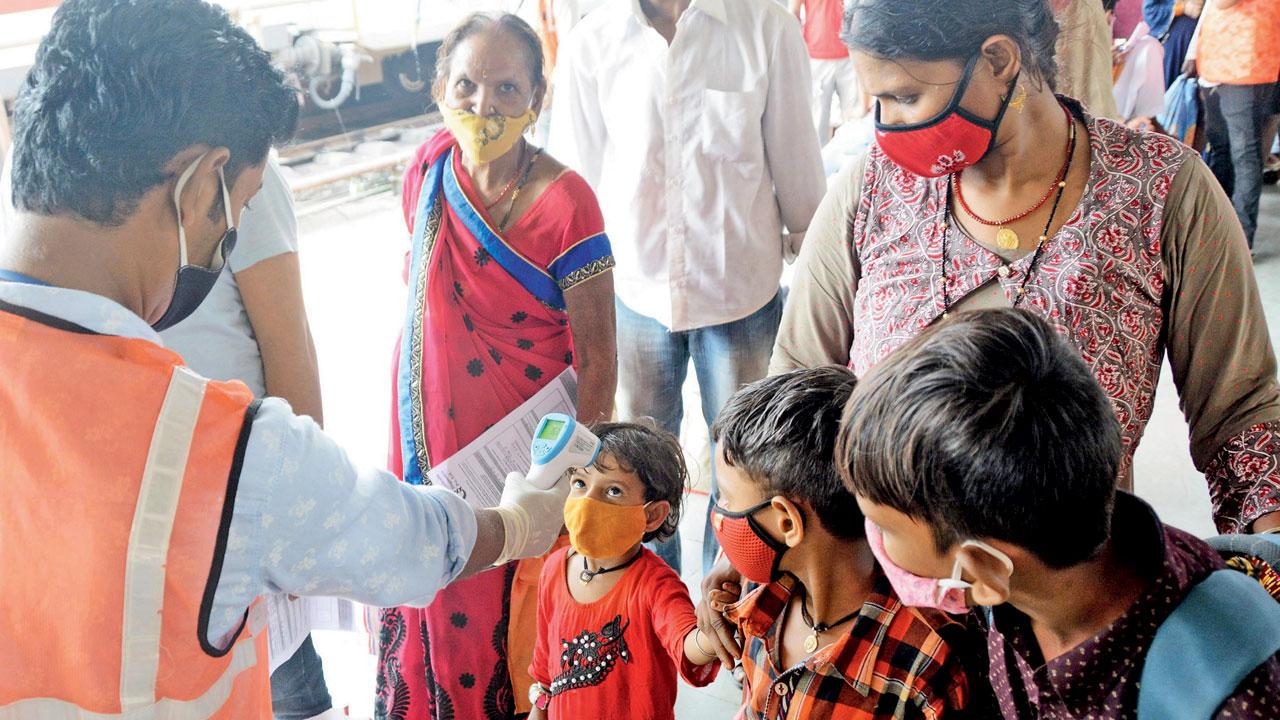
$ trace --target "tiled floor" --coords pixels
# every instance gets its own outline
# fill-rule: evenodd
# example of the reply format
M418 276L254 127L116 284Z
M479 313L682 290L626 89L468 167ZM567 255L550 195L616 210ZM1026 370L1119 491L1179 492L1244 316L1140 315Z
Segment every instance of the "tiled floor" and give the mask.
M385 462L391 352L403 309L402 272L406 240L398 198L383 195L306 218L301 221L305 292L320 359L325 398L327 429L341 440L357 460L381 465ZM1201 475L1194 470L1187 449L1187 426L1178 409L1176 390L1167 369L1159 387L1155 414L1136 457L1137 492L1151 501L1168 522L1203 535L1213 532L1208 513L1208 495ZM364 637L324 633L316 639L325 660L327 677L336 698L358 717L370 717L374 660L367 652ZM1255 266L1273 336L1280 330L1280 192L1273 186L1265 191ZM681 688L676 715L683 720L713 720L732 718L739 693L724 674L708 689ZM692 494L683 524L685 579L696 595L706 497ZM685 432L693 453L702 443L697 432Z

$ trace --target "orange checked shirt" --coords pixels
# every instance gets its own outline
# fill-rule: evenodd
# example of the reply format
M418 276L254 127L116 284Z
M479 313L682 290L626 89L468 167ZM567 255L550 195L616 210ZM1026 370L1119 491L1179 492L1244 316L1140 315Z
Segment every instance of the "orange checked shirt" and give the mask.
M797 581L789 576L756 590L728 611L728 620L737 624L743 636L744 703L737 720L797 720L816 718L835 720L856 720L920 718L935 720L968 705L968 682L949 642L963 642L964 627L941 612L906 607L895 597L885 575L879 574L860 612L842 638L820 649L797 666L780 671L780 636L783 616Z

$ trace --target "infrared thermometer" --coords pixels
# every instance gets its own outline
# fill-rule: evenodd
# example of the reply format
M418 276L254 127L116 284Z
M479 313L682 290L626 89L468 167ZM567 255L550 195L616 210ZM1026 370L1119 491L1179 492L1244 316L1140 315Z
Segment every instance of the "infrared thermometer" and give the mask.
M535 431L531 447L532 466L526 477L530 484L542 490L549 490L571 468L577 467L586 468L594 463L600 449L600 441L583 425L567 414L553 413L543 417Z

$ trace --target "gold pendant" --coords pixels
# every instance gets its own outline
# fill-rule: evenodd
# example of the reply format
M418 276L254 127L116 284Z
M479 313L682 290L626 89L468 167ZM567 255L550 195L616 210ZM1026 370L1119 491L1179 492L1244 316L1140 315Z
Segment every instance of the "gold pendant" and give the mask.
M818 637L816 632L807 637L804 641L803 646L806 653L814 653L818 647Z
M998 247L1005 250L1016 250L1019 246L1020 240L1016 232L1006 227L1002 227L997 231L995 240Z

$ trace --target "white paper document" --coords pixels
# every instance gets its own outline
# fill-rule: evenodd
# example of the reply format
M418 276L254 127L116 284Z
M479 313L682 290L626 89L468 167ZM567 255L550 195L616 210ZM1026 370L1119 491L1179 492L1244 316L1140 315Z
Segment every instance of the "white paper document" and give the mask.
M366 631L366 607L348 600L330 597L293 597L283 594L264 596L268 619L269 669L272 673L294 654L309 634L314 630Z
M550 413L562 413L572 417L576 415L577 385L576 373L571 366L528 400L451 457L432 468L425 478L428 483L453 490L478 509L498 506L506 475L512 472L527 473L532 464L530 448L537 425L544 416Z

